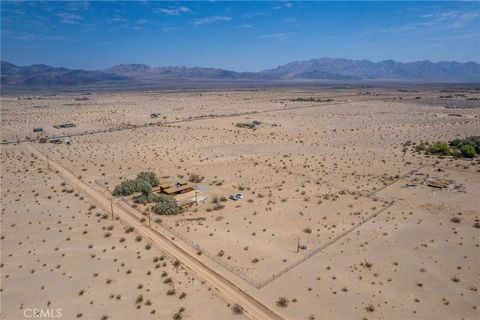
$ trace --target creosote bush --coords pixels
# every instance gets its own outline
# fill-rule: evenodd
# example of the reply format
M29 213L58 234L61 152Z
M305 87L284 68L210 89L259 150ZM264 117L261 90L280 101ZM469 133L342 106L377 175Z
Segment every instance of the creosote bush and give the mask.
M374 312L375 310L375 306L374 308L373 304L369 304L366 306L366 310L369 312Z
M279 297L277 301L276 302L277 306L282 307L284 308L288 306L289 302L289 300L287 298L283 297Z
M200 175L195 173L191 173L189 176L189 181L195 183L199 183L203 181L204 177Z
M233 304L232 310L233 314L237 314L236 315L244 313L243 312L243 308L237 304L235 304L234 306Z

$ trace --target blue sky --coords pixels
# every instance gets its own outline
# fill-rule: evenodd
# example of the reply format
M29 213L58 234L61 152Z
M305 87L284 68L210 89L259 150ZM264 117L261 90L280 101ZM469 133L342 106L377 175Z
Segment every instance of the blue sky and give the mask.
M480 2L392 2L350 2L262 1L252 2L212 1L176 2L146 1L118 2L28 1L1 1L1 59L20 65L40 63L71 68L100 69L123 63L142 63L154 66L173 65L215 67L238 71L257 71L293 61L324 57L379 60L392 59L405 62L419 60L480 61Z

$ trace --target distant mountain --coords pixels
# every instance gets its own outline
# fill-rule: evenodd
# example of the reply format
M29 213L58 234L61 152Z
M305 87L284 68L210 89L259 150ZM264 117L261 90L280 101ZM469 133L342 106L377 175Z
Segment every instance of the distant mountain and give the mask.
M20 67L4 61L1 61L0 65L1 79L2 86L13 87L45 87L60 86L58 87L69 86L91 84L102 82L114 82L124 80L129 80L129 78L121 75L99 71L72 70L65 68L58 68L40 64L23 67Z
M480 64L472 62L463 63L453 62L441 62L421 61L404 63L388 60L377 62L373 62L366 60L357 60L325 58L303 61L297 61L274 68L257 72L236 72L227 70L212 68L166 66L168 67L152 67L142 64L120 64L105 70L89 71L53 67L45 65L34 65L22 67L14 65L5 61L1 61L1 85L8 88L23 87L45 87L106 84L123 84L130 85L170 81L199 81L203 80L220 81L282 81L286 82L305 81L354 81L358 82L367 81L406 81L429 82L480 82Z
M306 75L314 73L340 75L357 79L388 80L419 81L437 82L440 81L452 82L465 81L480 81L480 65L473 62L462 63L454 62L440 62L434 63L428 60L415 62L405 63L398 62L391 60L387 60L375 63L367 60L355 60L343 59L324 58L305 61L299 61L291 63L272 69L262 71L262 73L267 74L284 79L293 79L304 78L305 73Z
M227 80L256 79L261 77L261 75L257 73L242 73L220 69L213 68L191 67L179 67L175 66L157 67L152 67L142 64L121 64L105 70L105 72L113 73L130 77L137 79L148 80L180 79L189 80L200 80L204 79L215 80Z

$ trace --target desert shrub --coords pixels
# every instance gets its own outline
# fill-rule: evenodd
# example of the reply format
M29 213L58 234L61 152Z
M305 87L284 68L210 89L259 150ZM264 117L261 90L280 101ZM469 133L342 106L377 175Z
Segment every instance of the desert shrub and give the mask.
M446 143L437 143L432 145L427 149L427 151L428 153L433 154L437 154L447 156L451 155L452 153L450 146Z
M189 176L189 181L195 183L201 183L199 182L203 181L204 177L200 175L195 173L191 173Z
M155 187L159 185L159 180L153 172L140 172L137 176L135 180L138 182L147 182L151 187Z
M235 304L234 306L233 304L232 311L233 313L237 315L240 314L244 313L243 312L243 308L237 304Z
M173 197L166 195L161 194L157 196L156 196L154 200L156 202L157 202L153 209L154 213L162 215L173 215L177 213L179 208L177 202Z
M369 312L374 312L375 310L375 306L374 308L373 304L368 304L365 309Z
M415 150L418 152L427 150L428 149L428 145L425 143L423 142L419 144L420 145L415 146Z
M288 306L289 302L289 300L287 298L283 297L279 297L277 301L276 302L277 306L281 307L285 307L284 308Z
M474 158L476 155L477 154L475 148L470 145L466 144L467 145L463 145L460 149L460 151L463 156L467 158Z
M454 223L460 223L461 220L459 220L461 219L455 216L453 217L452 217L450 221Z

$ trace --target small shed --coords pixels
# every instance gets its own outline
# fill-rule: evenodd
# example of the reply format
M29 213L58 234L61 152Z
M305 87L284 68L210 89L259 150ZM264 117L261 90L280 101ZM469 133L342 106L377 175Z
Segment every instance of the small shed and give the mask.
M37 128L33 128L33 132L43 132L44 131L43 128L39 127L35 127Z

